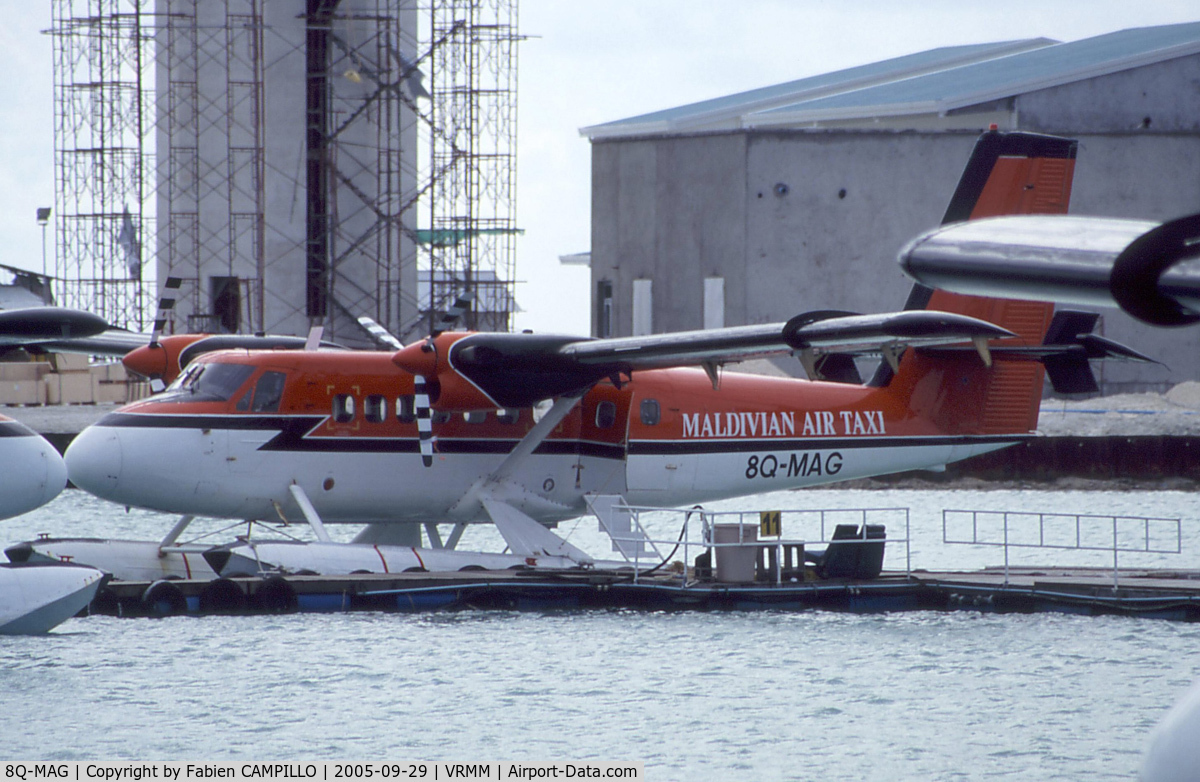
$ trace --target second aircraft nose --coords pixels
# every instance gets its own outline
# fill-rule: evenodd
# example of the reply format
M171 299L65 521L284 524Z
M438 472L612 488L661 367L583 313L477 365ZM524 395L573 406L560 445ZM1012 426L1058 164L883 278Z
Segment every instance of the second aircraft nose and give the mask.
M72 442L64 455L68 477L75 486L99 497L116 501L122 501L115 495L120 487L120 478L123 461L119 433L113 428L93 425L83 430Z

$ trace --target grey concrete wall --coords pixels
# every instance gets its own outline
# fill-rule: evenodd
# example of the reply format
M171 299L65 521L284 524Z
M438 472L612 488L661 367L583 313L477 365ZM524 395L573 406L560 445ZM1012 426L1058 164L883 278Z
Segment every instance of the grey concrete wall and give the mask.
M726 276L726 325L779 321L813 308L873 312L900 309L911 286L894 261L898 250L914 235L939 223L976 138L977 132L795 130L594 142L592 284L601 279L614 280L616 334L629 334L631 279L650 274L655 281L655 332L699 328L702 315L702 277ZM1163 220L1200 211L1200 56L1169 61L1019 96L1014 101L1020 129L1066 134L1080 139L1071 213ZM1107 393L1161 387L1200 377L1200 328L1165 330L1145 326L1115 310L1103 311L1103 334L1157 357L1164 365L1107 363L1099 369Z
M730 311L730 302L744 301L745 269L745 136L721 135L616 144L597 144L593 149L593 175L593 221L592 254L593 281L610 278L614 283L614 322L617 335L629 335L632 321L631 302L632 279L654 279L654 331L702 328L703 278L717 275L726 277L727 324L741 319L741 308Z

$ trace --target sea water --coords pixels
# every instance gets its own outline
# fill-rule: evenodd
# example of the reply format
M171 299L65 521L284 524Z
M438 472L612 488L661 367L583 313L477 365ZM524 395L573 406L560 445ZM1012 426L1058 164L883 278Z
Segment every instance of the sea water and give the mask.
M464 611L417 614L371 613L146 619L76 618L42 637L0 637L0 754L4 759L211 760L643 760L650 780L731 780L1132 779L1150 728L1200 673L1200 626L1170 621L1109 616L921 611L857 614L810 609L802 612ZM1000 550L941 544L943 507L1179 517L1184 529L1183 554L1122 554L1121 566L1199 568L1195 495L1177 492L839 491L783 492L720 505L726 508L909 508L912 566L932 568L998 565ZM45 533L152 539L166 533L172 518L119 508L71 490L42 510L0 524L0 539L13 542ZM1111 566L1111 554L1029 550L1015 552L1027 563ZM559 532L589 549L599 540L594 521L561 525ZM889 549L887 568L905 567L902 545ZM655 533L674 539L675 517L663 517ZM487 542L482 528L464 541Z

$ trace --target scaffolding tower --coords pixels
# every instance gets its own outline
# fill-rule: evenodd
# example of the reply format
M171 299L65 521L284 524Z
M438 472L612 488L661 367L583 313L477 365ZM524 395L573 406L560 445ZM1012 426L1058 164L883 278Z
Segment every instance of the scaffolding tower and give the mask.
M427 272L431 319L465 290L475 293L474 307L467 315L466 328L490 331L509 331L515 303L516 172L516 85L518 32L517 0L432 0L430 8L430 59L432 104L430 123L431 170L430 229L424 238L430 254Z
M153 210L147 210L153 195L153 92L147 89L152 61L145 58L146 17L141 0L52 0L55 127L55 252L52 275L56 280L54 295L58 304L89 310L118 325L141 329L147 320L145 302L154 297L144 289L144 272L152 257Z
M407 340L467 289L476 294L465 327L507 330L514 305L516 0L435 0L425 9L412 0L53 0L56 113L56 275L62 302L96 311L116 325L141 329L153 316L152 274L183 278L170 330L299 333L323 324L326 335L354 344L366 341L356 317L366 314Z

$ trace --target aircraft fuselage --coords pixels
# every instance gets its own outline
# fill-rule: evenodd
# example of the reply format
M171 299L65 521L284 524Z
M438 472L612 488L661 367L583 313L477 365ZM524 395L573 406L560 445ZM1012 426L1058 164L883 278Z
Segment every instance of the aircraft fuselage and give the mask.
M535 423L532 409L434 412L435 457L431 468L422 466L413 404L414 380L383 352L226 352L204 356L164 394L121 408L82 433L66 453L72 481L92 493L118 503L174 513L247 519L302 519L291 485L299 486L326 523L481 522L489 519L470 490L486 482ZM619 388L605 380L593 387L539 446L490 489L508 503L539 521L554 522L585 513L585 494L621 494L634 505L679 505L942 465L1014 443L1026 435L942 432L887 389L726 373L717 391L701 369L663 369L642 371Z

